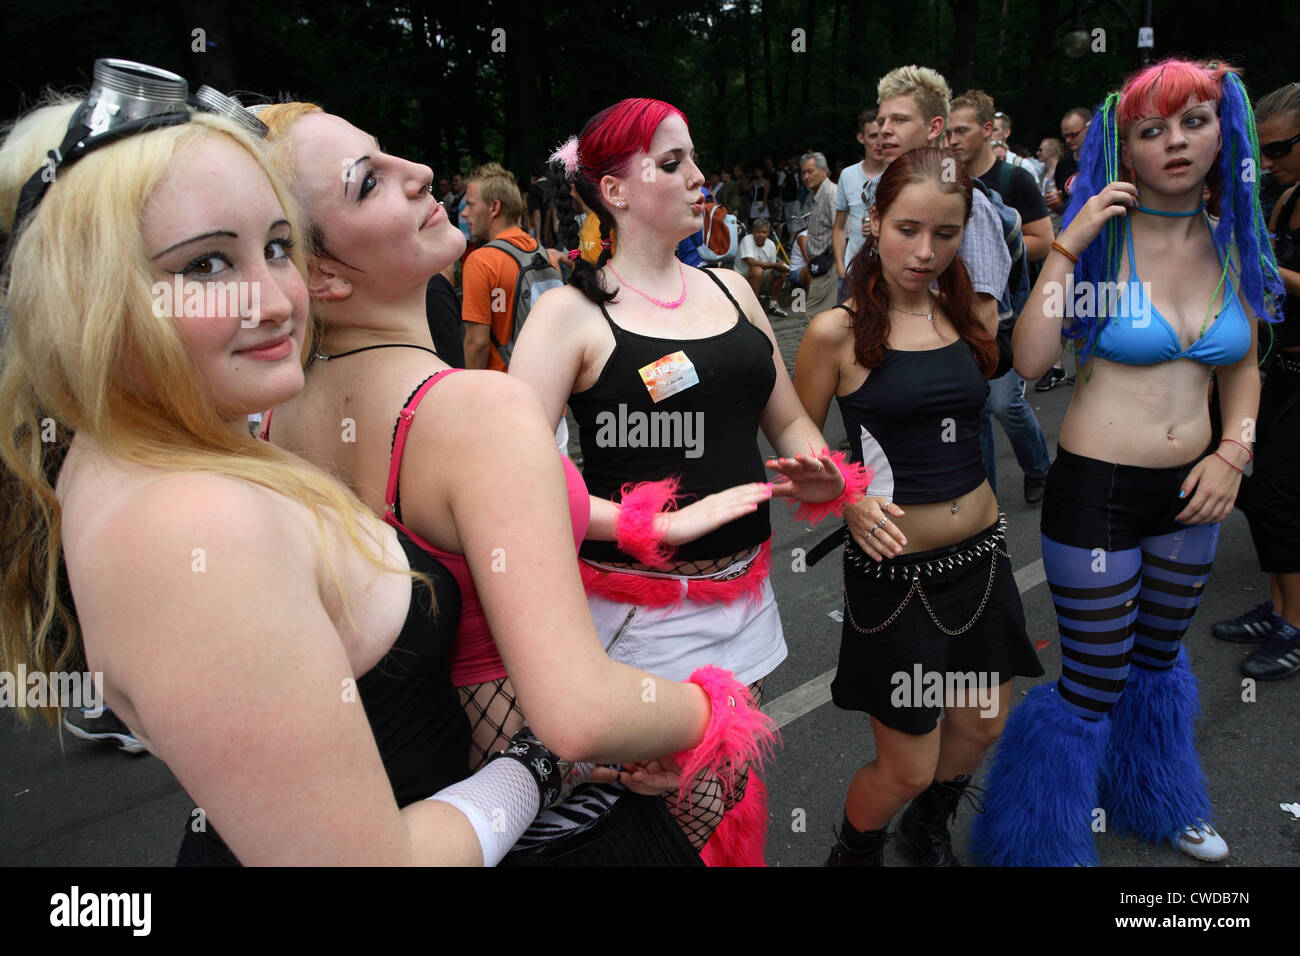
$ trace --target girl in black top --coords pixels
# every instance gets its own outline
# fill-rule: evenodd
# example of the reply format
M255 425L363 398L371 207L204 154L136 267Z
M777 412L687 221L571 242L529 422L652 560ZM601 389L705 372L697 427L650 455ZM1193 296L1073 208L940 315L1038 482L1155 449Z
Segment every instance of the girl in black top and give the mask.
M541 297L519 337L509 375L534 385L552 422L558 422L568 402L579 420L586 480L594 496L582 570L594 619L610 655L671 677L708 661L727 662L739 680L757 685L785 657L785 645L767 573L770 532L767 497L787 494L809 502L833 502L845 493L846 483L830 454L809 454L827 444L797 401L768 320L745 279L731 270L706 271L683 267L673 255L677 241L701 228L703 176L695 162L686 118L676 108L655 99L624 100L594 117L556 156L563 169L562 193L574 187L599 221L604 248L595 264L578 258L570 285ZM677 554L636 545L629 491L636 482L663 489L673 484L684 503L693 500L728 514L718 530L664 528L661 543L681 547ZM693 806L680 805L680 822L698 848L708 841L726 803L715 779L702 779ZM762 863L761 838L768 817L747 797L743 829L753 839L734 861ZM756 438L760 426L783 459L769 464L792 480L768 490ZM729 841L725 835L710 844L709 861L721 862L713 850Z
M795 389L815 422L824 422L832 394L839 399L854 455L875 470L866 498L846 510L850 533L845 558L846 604L839 669L831 690L837 706L870 713L878 757L859 771L850 784L841 837L831 854L830 865L881 865L888 822L914 796L898 827L904 853L921 865L955 865L946 824L988 747L999 737L1009 707L1013 676L1043 673L1025 632L1022 606L1005 550L1004 522L986 478L979 451L979 415L997 359L994 330L979 323L970 280L957 253L971 208L971 181L947 150L924 148L903 154L888 167L879 184L870 216L875 240L860 251L849 272L851 296L844 305L815 316L800 345Z

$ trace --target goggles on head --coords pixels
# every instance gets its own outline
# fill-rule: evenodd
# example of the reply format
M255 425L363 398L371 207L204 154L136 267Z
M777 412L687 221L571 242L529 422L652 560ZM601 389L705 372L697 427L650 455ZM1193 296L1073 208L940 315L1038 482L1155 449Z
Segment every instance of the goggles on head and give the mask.
M265 138L269 129L236 100L204 85L190 98L186 79L168 71L125 59L104 58L95 61L92 86L86 98L73 114L60 147L49 151L47 159L25 184L19 195L11 236L16 237L22 224L36 209L60 169L66 169L94 150L134 134L189 122L192 110L222 115L234 121L254 136Z

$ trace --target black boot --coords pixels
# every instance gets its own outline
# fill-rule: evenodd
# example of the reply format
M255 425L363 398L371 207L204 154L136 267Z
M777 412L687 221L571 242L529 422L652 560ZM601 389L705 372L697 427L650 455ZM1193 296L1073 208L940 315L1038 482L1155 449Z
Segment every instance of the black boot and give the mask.
M897 828L899 850L913 865L931 867L949 867L961 865L953 854L947 822L955 817L958 804L964 793L977 810L981 809L975 801L973 794L967 792L970 779L968 775L946 782L936 782L915 798L900 818Z
M846 818L840 832L836 834L836 843L832 848L825 866L830 867L879 867L884 865L883 859L884 847L890 836L886 828L874 831L860 832L853 828Z

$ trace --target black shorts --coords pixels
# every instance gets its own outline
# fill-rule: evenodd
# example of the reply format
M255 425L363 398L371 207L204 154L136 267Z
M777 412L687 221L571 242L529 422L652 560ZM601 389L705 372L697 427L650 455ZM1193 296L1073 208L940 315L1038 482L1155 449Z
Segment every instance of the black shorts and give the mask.
M1178 497L1182 483L1197 461L1169 468L1150 468L1116 464L1089 458L1058 448L1058 454L1049 471L1042 506L1040 529L1043 535L1055 542L1074 547L1115 552L1139 548L1141 539L1177 532L1182 527L1174 521L1189 501Z
M831 688L833 701L839 708L866 712L890 728L915 736L934 731L942 711L933 688L985 688L979 696L996 695L996 686L1018 676L1039 677L1045 672L1026 633L1023 607L998 524L953 545L875 563L849 536L844 557L846 600L838 669ZM967 705L976 703L967 692ZM919 572L914 588L911 575ZM879 628L897 612L891 623Z
M1261 395L1252 473L1244 480L1237 503L1246 515L1262 571L1275 574L1300 573L1300 373L1276 366L1266 375ZM1300 361L1300 357L1287 355L1291 361Z

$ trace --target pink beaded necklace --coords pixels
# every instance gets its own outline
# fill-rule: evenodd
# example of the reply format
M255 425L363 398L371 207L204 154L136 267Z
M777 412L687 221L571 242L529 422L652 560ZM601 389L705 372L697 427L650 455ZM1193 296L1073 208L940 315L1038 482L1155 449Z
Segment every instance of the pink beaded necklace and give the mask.
M617 271L610 262L607 266L621 284L659 307L672 310L679 308L686 301L687 285L682 264L679 259L678 264L679 272L682 282L682 291L677 300L670 302L664 301L649 295L636 288L626 281Z

